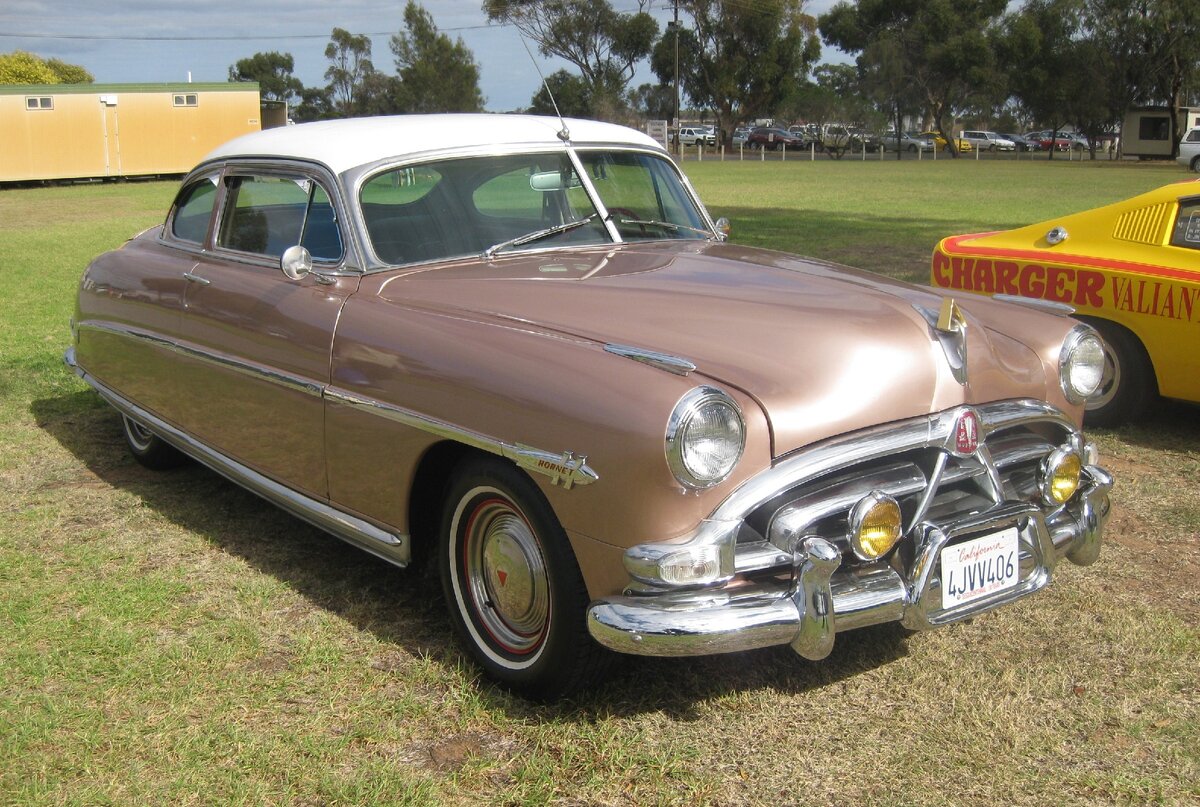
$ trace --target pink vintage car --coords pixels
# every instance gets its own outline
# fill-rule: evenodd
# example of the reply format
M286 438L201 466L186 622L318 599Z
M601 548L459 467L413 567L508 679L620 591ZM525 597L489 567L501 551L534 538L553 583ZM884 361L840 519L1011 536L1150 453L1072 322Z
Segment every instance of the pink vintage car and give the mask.
M94 261L83 274L66 362L120 413L129 448L143 464L161 469L188 455L309 522L399 566L427 557L437 564L453 623L470 653L494 679L529 696L555 697L593 680L613 653L690 656L785 644L807 659L824 658L839 632L887 621L920 630L971 617L1044 588L1061 558L1091 564L1099 551L1112 481L1078 427L1083 405L1102 379L1104 352L1094 332L1060 313L970 296L957 298L827 263L729 244L663 148L631 129L589 121L489 115L361 119L288 127L249 135L218 148L186 177L164 223Z

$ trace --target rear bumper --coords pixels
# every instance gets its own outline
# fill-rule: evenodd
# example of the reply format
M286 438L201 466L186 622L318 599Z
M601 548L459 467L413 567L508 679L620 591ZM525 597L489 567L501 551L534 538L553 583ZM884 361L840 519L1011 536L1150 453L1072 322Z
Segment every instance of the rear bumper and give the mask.
M946 525L921 524L911 563L886 565L864 569L843 568L839 551L828 541L815 535L804 539L793 554L793 572L790 583L743 585L691 591L618 596L595 601L588 610L588 630L599 643L617 652L655 656L687 656L732 652L786 644L803 657L816 660L828 655L838 632L886 622L899 622L909 629L922 630L972 617L1038 591L1049 583L1058 560L1064 557L1081 566L1096 561L1109 511L1110 474L1098 466L1087 467L1088 484L1071 505L1048 517L1033 505L1008 505ZM942 608L939 556L947 544L1014 526L1019 530L1020 572L1016 585L954 608Z

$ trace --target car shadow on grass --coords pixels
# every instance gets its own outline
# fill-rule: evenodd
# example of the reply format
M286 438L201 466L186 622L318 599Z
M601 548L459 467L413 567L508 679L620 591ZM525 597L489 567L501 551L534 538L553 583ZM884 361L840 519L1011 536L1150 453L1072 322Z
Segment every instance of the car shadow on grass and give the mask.
M1120 437L1124 442L1148 449L1182 452L1200 452L1200 405L1186 402L1167 399L1159 399L1151 403L1142 417L1134 422L1123 424L1106 430Z
M103 483L132 495L163 518L287 585L313 605L408 653L472 672L472 665L455 642L435 575L423 569L399 569L299 520L194 462L167 472L150 471L137 464L126 451L118 415L90 391L33 401L30 409L38 425ZM526 702L476 677L479 694L489 705L525 719L590 721L602 715L666 712L682 720L699 715L698 705L708 699L745 690L769 689L789 694L818 689L901 658L906 650L900 631L880 626L839 637L829 659L809 663L784 647L711 657L672 659L618 657L604 683L574 700L546 706Z

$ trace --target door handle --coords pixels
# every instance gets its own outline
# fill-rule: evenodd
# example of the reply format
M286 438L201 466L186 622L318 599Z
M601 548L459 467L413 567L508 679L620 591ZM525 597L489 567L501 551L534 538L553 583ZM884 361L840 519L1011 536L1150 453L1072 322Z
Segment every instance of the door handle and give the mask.
M188 281L197 283L201 285L211 285L211 281L200 276L196 275L189 271L184 273L183 276Z

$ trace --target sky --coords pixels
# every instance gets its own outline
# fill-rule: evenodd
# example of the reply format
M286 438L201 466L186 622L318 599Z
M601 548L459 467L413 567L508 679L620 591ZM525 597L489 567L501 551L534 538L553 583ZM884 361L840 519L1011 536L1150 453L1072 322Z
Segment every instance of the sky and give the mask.
M372 37L375 69L390 73L396 70L388 39L402 28L404 0L205 0L198 2L135 0L0 0L0 53L21 50L83 66L93 74L97 83L135 83L227 81L229 67L242 58L270 50L293 54L296 76L307 86L324 86L327 63L323 53L333 26ZM441 32L464 41L481 67L480 85L489 111L507 111L527 106L541 82L514 28L487 23L481 0L424 0L423 5ZM649 10L663 29L672 15L670 0L648 0ZM547 75L570 64L541 56L533 42L529 46L542 72ZM655 81L647 65L642 64L631 85ZM638 0L609 0L618 11L636 11ZM832 5L833 0L816 0L808 4L808 13L819 14Z

